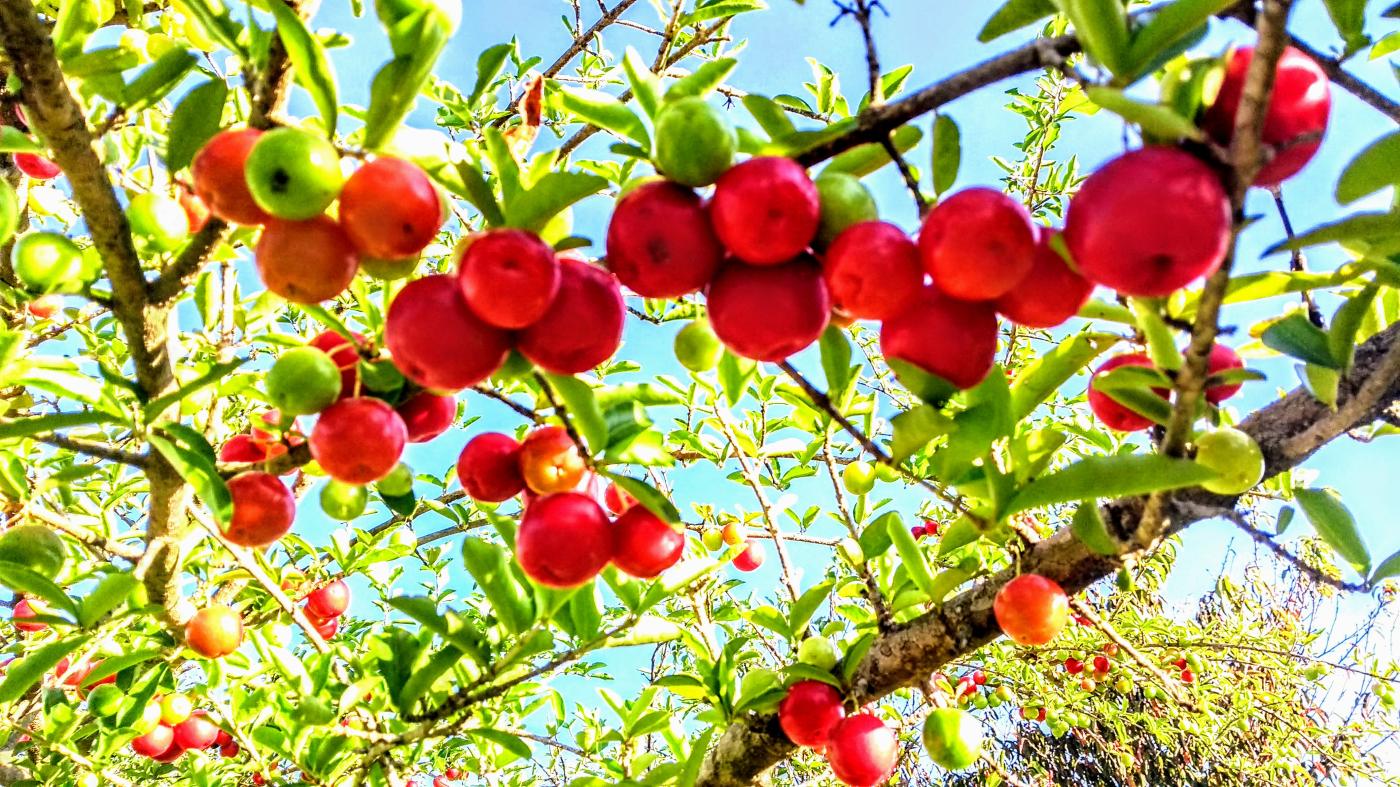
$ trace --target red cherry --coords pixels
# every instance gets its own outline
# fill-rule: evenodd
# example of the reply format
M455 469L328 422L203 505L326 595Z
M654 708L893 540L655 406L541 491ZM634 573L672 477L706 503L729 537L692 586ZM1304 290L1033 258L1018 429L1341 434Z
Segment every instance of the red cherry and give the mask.
M332 299L344 291L354 279L359 262L356 250L338 223L326 216L318 216L306 221L289 221L274 219L267 221L255 251L255 262L262 281L269 290L292 302L309 305Z
M831 303L820 269L812 259L804 257L778 265L755 266L731 262L723 266L707 290L709 320L716 335L734 354L754 360L777 362L799 351L819 339L829 320Z
M503 502L520 493L525 486L525 481L521 471L520 456L521 444L509 435L498 433L485 433L475 437L463 448L457 464L457 473L465 491L474 500L485 502Z
M604 493L604 505L613 516L623 514L637 503L636 499L613 483L608 483Z
M1104 363L1093 373L1087 392L1088 402L1096 417L1107 427L1119 431L1130 432L1149 428L1154 422L1117 402L1106 393L1098 390L1094 386L1093 381L1098 375L1122 366L1138 366L1150 368L1154 365L1145 353L1132 353L1115 356ZM1154 392L1166 400L1170 393L1165 389L1153 388Z
M343 580L336 579L320 587L308 594L305 600L305 606L308 613L322 619L330 619L338 617L344 613L350 604L351 596L349 588Z
M614 545L613 563L622 571L634 577L646 579L656 577L679 560L684 550L685 540L684 530L665 522L643 506L637 505L628 510L619 517L613 525Z
M832 771L839 780L850 787L872 787L884 781L896 763L899 747L896 732L875 716L862 713L844 718L832 729L827 743L826 756Z
M562 375L576 374L588 371L609 359L621 344L625 309L620 287L612 274L587 262L563 256L559 261L561 278L557 295L542 318L518 334L518 348L525 357L545 371Z
M1194 673L1189 669L1183 669L1180 674L1181 681L1188 684L1193 683L1195 679Z
M425 391L416 394L398 405L395 409L403 420L407 429L409 443L420 443L429 441L447 431L452 425L457 413L457 404L455 398L449 395L439 395Z
M338 631L340 617L324 619L308 614L308 617L314 629L323 640L328 640L334 637Z
M880 343L886 358L905 362L929 374L939 377L960 389L974 388L984 379L994 364L998 331L996 316L990 305L962 301L946 296L933 287L925 286L913 306L881 326Z
M358 395L360 354L357 348L366 342L366 337L358 333L353 333L354 342L335 331L328 329L311 339L307 344L328 353L341 371L342 385L340 399L348 398Z
M253 784L256 785L264 785L266 780L260 773L255 773L252 778Z
M1094 284L1074 271L1065 260L1051 245L1051 240L1059 234L1056 230L1042 229L1029 272L1009 291L996 300L996 308L999 313L1021 326L1040 328L1056 327L1077 314L1092 294Z
M1075 658L1071 657L1064 660L1064 667L1066 672L1072 675L1082 673L1084 670L1084 666L1083 662Z
M450 781L444 777L440 776L434 778L433 783L433 787L450 787Z
M213 743L214 746L225 746L233 742L232 736L226 731L220 728Z
M756 157L733 167L718 179L710 207L710 215L716 234L730 252L743 261L757 265L776 265L790 260L805 251L815 236L819 225L820 210L818 190L803 167L793 160L781 157Z
M240 750L239 745L235 742L232 741L219 745L220 755L225 758L230 758L236 756Z
M542 318L560 289L560 263L552 249L533 233L515 229L494 229L476 235L462 253L456 278L468 307L483 320L496 327L507 329L523 329Z
M923 524L925 535L938 535L941 525L937 522L932 520L925 520Z
M172 748L174 735L172 728L164 724L160 724L146 734L132 740L130 745L133 751L137 754L151 758L156 758L164 754Z
M444 221L441 197L428 176L414 163L391 157L379 157L361 166L347 179L339 196L339 217L347 235L359 253L367 257L388 260L416 257L433 240Z
M732 562L734 567L740 571L749 572L756 570L762 565L766 556L766 548L756 540L750 539L745 542L745 549L733 558Z
M192 650L206 658L213 659L221 658L237 650L242 643L243 633L243 625L240 613L228 607L215 605L199 609L186 625L185 632L186 642Z
M47 319L51 317L61 309L64 301L61 295L51 293L31 299L26 305L26 309L30 315L39 319Z
M1080 273L1090 280L1132 296L1165 296L1216 270L1224 259L1230 240L1231 220L1230 205L1217 176L1205 163L1176 148L1150 147L1130 152L1107 163L1085 181L1068 206L1064 238Z
M824 276L830 295L833 308L853 318L883 320L895 317L914 302L924 281L918 247L903 230L887 222L871 221L856 224L843 231L827 250L823 262Z
M256 204L248 188L245 173L245 163L252 148L262 134L261 130L246 128L221 131L208 141L195 156L191 165L191 174L195 193L212 214L228 222L245 225L259 225L268 221L271 217Z
M1004 633L1020 645L1043 645L1053 640L1068 621L1069 611L1068 599L1061 587L1051 579L1035 574L1021 574L1005 584L996 595L993 606L994 616Z
M977 670L972 673L971 677L974 684L981 686L986 684L987 680L985 673L981 670Z
M28 599L21 599L15 603L12 612L12 618L16 629L23 632L35 632L46 629L48 624L40 622L35 623L27 622L20 622L34 617L38 614Z
M1109 672L1111 668L1111 664L1109 660L1106 656L1100 655L1093 658L1093 668L1095 672L1101 673L1105 673Z
M408 283L392 301L385 323L385 341L397 367L411 380L431 390L454 391L474 385L486 379L503 364L510 350L510 339L507 333L484 322L468 308L453 277L446 275L432 275Z
M778 707L778 718L785 735L796 745L820 748L826 744L833 729L846 715L841 696L835 688L823 682L812 680L804 680L794 684Z
M186 215L191 233L197 233L205 227L211 215L211 211L201 198L181 182L177 187L177 198Z
M1188 663L1185 658L1178 658L1171 663L1179 669L1185 669Z
M173 743L164 753L153 758L155 761L168 764L178 760L184 754L185 749Z
M453 779L454 780L460 778L461 772L456 768L447 768L444 773L444 776L449 779Z
M291 529L296 511L295 497L276 476L264 472L249 471L230 479L228 485L233 504L233 513L224 531L229 541L242 546L261 547L274 543Z
M1276 185L1300 171L1316 153L1328 124L1330 109L1329 81L1322 69L1305 53L1291 46L1285 48L1276 66L1274 83L1262 129L1262 142L1272 148L1273 157L1266 162L1252 185L1264 187ZM1203 127L1218 144L1229 147L1233 136L1235 121L1254 47L1239 47L1227 56L1223 81L1214 103L1204 112Z
M202 750L214 744L219 732L216 726L200 714L195 714L173 727L173 744L185 750Z
M606 515L594 499L575 492L563 492L543 497L531 505L522 518L516 537L516 557L524 573L535 582L546 587L567 588L579 586L593 579L608 563L612 556L612 527Z
M701 290L710 280L723 259L723 251L700 199L693 190L671 182L658 181L638 186L617 203L608 227L606 264L622 284L644 297L675 298Z
M265 461L268 457L267 446L257 440L250 434L238 434L230 438L220 449L219 461L229 463L244 463Z
M1244 368L1244 363L1236 351L1226 345L1217 343L1212 345L1207 361L1207 374L1211 375L1228 370ZM1238 393L1242 386L1241 382L1212 385L1205 389L1205 398L1210 402L1217 405Z
M402 455L407 438L407 430L403 421L394 410L381 400L367 397L355 397L337 402L322 412L310 437L311 455L332 478L347 484L364 485L378 480L389 474L397 465Z
M926 217L919 234L919 248L924 270L932 276L934 284L941 292L959 299L976 301L993 300L1010 291L1031 270L1037 230L1024 206L994 188L968 188L940 202Z
M913 525L909 529L911 535L915 540L922 538L926 535L926 529L921 525Z
M50 180L63 173L57 164L43 156L31 153L14 153L13 158L16 168L32 179L42 181Z

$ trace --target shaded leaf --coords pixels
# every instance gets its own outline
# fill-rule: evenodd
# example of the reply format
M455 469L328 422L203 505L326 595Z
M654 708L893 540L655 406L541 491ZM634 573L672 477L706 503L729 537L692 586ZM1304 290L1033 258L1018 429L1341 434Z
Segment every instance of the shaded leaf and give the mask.
M1192 461L1151 454L1119 454L1111 456L1088 457L1036 479L1013 496L1001 513L1002 517L1046 505L1101 498L1131 497L1161 491L1194 486L1217 477L1215 472Z
M1354 568L1363 577L1367 576L1371 563L1370 555L1361 538L1355 518L1340 500L1323 489L1312 488L1294 490L1296 501L1320 537Z

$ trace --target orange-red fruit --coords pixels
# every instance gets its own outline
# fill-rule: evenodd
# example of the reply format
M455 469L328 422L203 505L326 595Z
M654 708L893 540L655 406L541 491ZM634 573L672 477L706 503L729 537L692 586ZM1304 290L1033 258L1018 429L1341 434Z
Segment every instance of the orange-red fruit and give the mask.
M517 347L526 358L545 371L562 375L577 374L591 370L611 357L621 344L625 310L621 290L616 278L609 272L586 262L569 257L560 257L560 288L544 316L517 335Z
M1212 346L1207 361L1207 375L1213 375L1219 372L1244 368L1244 364L1241 358L1233 349L1226 345L1217 343ZM1213 404L1219 404L1237 394L1242 386L1241 382L1211 385L1205 389L1205 398Z
M609 483L604 492L604 504L608 511L615 516L622 514L638 503L630 494L623 490L614 483Z
M1315 61L1295 47L1286 47L1277 64L1274 82L1262 129L1262 142L1271 148L1273 154L1255 178L1254 185L1265 187L1276 185L1300 171L1312 158L1320 146L1330 115L1329 79ZM1225 75L1214 103L1204 112L1203 127L1218 144L1229 147L1233 136L1235 121L1254 48L1242 47L1230 53L1226 60Z
M192 160L191 171L194 192L212 214L228 222L245 225L258 225L268 221L271 217L256 204L248 188L245 175L245 163L252 148L262 134L260 130L247 128L221 131L208 141Z
M516 537L516 557L523 571L532 580L547 587L564 588L576 587L592 579L606 566L612 556L612 525L596 501L585 495L573 492L563 492L542 497L529 507L522 518Z
M1122 366L1139 366L1149 368L1153 367L1151 359L1144 353L1119 354L1105 362L1096 370L1091 378L1087 393L1088 402L1093 412L1100 422L1111 429L1127 432L1137 431L1149 428L1153 424L1152 420L1143 416L1112 399L1107 393L1097 390L1094 385L1094 381L1099 375ZM1164 389L1152 389L1164 399L1168 397L1168 392Z
M996 308L999 313L1021 326L1036 328L1048 328L1058 326L1079 312L1092 294L1094 285L1071 268L1064 258L1051 247L1051 240L1059 234L1055 230L1041 229L1030 270L1012 289L996 300Z
M805 348L820 338L829 321L831 302L820 268L811 258L803 257L777 265L754 266L730 262L723 266L707 290L708 315L713 330L724 345L737 355L759 361L779 361Z
M408 379L428 389L438 391L454 391L474 385L486 379L503 364L510 350L510 334L485 322L468 308L453 277L446 275L432 275L407 283L395 298L388 311L385 328L385 341L396 365Z
M305 604L307 612L319 618L328 619L339 617L348 609L351 597L349 588L343 580L336 579L318 588L306 596Z
M1043 645L1053 640L1068 621L1069 611L1068 599L1061 587L1051 579L1036 574L1023 574L1013 579L1001 588L994 601L993 610L998 624L1006 635L1021 645Z
M395 409L403 420L407 429L409 442L416 443L427 442L447 431L451 426L455 418L457 410L455 397L448 395L439 395L425 391L416 394L398 405Z
M236 611L226 606L211 606L198 610L186 625L185 633L187 643L192 650L207 658L216 659L232 653L241 645L243 634L242 616Z
M1069 202L1064 236L1073 260L1084 277L1130 296L1165 296L1215 271L1223 260L1229 243L1231 220L1229 203L1217 175L1203 162L1177 148L1151 147L1127 153L1105 164L1082 184L1081 189Z
M606 243L606 264L622 284L644 297L675 298L701 290L710 280L722 261L723 251L700 199L693 190L669 181L658 181L640 185L617 203L608 227Z
M827 250L823 262L823 269L833 308L854 318L881 320L895 317L916 299L925 278L917 246L902 229L887 222L872 221L855 224L843 231Z
M843 719L832 729L827 743L826 754L829 765L838 779L851 787L872 787L884 781L896 763L899 747L896 732L876 717L869 714L857 714Z
M342 384L340 398L349 398L357 395L359 376L359 365L360 357L356 346L365 342L365 336L354 332L354 342L335 331L328 329L311 339L307 344L328 353L341 371Z
M793 160L781 157L756 157L733 167L718 179L710 207L711 221L717 235L729 252L743 261L757 265L777 265L790 260L807 249L819 227L820 210L818 190L803 167Z
M308 614L308 617L318 635L323 639L329 639L333 637L337 634L339 626L339 617L325 619L312 615Z
M62 173L61 168L54 162L41 155L30 153L15 153L13 157L16 168L32 179L43 181L53 179Z
M303 304L315 304L334 298L348 287L358 270L358 255L340 225L327 216L318 216L305 221L268 220L255 250L255 262L262 281L269 290L292 302Z
M990 304L967 302L950 297L927 285L922 289L916 302L898 316L882 323L880 335L881 348L886 358L900 360L941 378L960 389L972 388L983 380L994 364L998 331L996 316Z
M734 557L732 562L735 568L741 571L750 572L758 569L762 564L766 556L766 550L760 542L750 539L745 544L744 550Z
M390 473L399 463L407 438L407 430L401 418L392 408L381 400L367 397L357 397L337 402L322 412L310 436L311 455L332 478L347 484L363 485L379 480Z
M1031 269L1037 232L1029 214L1021 204L995 189L978 187L962 190L939 203L926 217L919 234L919 248L924 268L940 291L959 299L977 301L995 299L1011 290Z
M25 306L30 315L40 319L46 319L52 317L63 305L63 296L51 293L30 300Z
M291 529L296 511L295 498L279 478L271 474L258 471L248 471L231 478L227 483L233 505L232 515L224 531L225 535L232 543L248 547L262 547L274 543Z
M196 233L202 230L209 220L211 213L209 208L200 197L193 192L190 188L181 183L177 187L177 199L186 215L191 233Z
M664 521L643 506L636 505L617 518L613 526L614 536L614 549L613 562L622 571L634 577L646 579L656 577L679 560L684 550L685 538L683 530Z
M521 444L509 435L498 433L483 433L473 438L462 450L457 465L457 473L465 491L474 500L486 502L503 502L520 493L526 484L521 472Z
M361 255L379 259L402 259L416 256L433 240L444 219L441 199L435 187L423 171L413 163L390 157L380 157L361 166L345 183L339 197L339 216L346 233Z
M216 726L201 713L197 713L173 727L173 741L174 745L186 750L202 750L214 744L219 732Z
M12 612L13 623L18 631L33 632L44 630L48 625L41 622L23 622L36 616L36 612L28 599L21 599L15 603Z
M587 468L577 445L562 426L551 425L538 428L531 432L520 447L519 460L520 471L527 486L537 494L549 494L568 491L576 489L583 478Z
M795 744L814 748L825 746L833 729L846 715L839 692L828 684L813 680L804 680L794 684L778 707L778 718L785 735Z
M160 723L148 733L132 740L130 745L133 751L137 754L151 758L156 758L162 756L173 747L174 732L171 727Z
M552 248L533 233L516 229L494 229L476 235L461 256L456 278L469 308L484 321L499 328L521 330L543 317L560 288L560 264Z

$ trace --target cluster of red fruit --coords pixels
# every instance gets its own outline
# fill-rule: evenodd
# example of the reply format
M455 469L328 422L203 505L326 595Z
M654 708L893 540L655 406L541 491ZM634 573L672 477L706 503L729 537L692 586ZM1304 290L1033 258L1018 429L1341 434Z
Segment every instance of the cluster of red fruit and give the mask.
M1110 676L1113 666L1110 656L1117 654L1118 646L1109 642L1104 648L1103 654L1093 656L1088 662L1072 657L1065 658L1064 669L1070 676L1083 675L1080 684L1081 688L1086 691L1093 691L1099 682L1103 681Z
M661 519L612 483L599 495L599 477L591 472L578 446L564 427L550 425L534 429L523 442L503 433L482 433L467 443L457 462L457 474L465 490L475 501L497 503L523 494L524 512L515 538L516 559L527 576L543 586L562 588L575 587L591 580L610 563L633 577L654 578L679 560L686 544L684 530ZM610 520L604 506L617 517Z
M351 596L349 588L343 580L335 579L308 593L304 601L304 612L322 640L334 637L339 628L339 619L347 610L350 604Z
M1107 360L1096 369L1090 383L1087 394L1088 402L1094 414L1103 424L1111 429L1128 432L1138 431L1152 427L1154 421L1119 402L1103 391L1095 387L1094 382L1098 377L1120 367L1129 366L1156 368L1147 353L1135 352L1117 355ZM1207 375L1213 375L1231 370L1244 368L1244 363L1238 354L1227 345L1213 344L1207 362ZM1211 404L1218 405L1238 393L1243 385L1238 382L1221 382L1208 385L1204 390L1204 397ZM1171 392L1165 388L1153 387L1153 393L1165 400L1169 398Z
M150 731L132 740L130 746L135 753L163 763L174 762L187 751L218 748L222 757L234 757L239 751L239 746L228 733L209 721L205 711L195 710L189 698L182 694L170 694L151 704L159 710L158 721Z
M841 694L832 686L817 680L804 680L794 684L779 706L778 718L785 735L795 744L821 750L833 772L840 781L852 787L871 787L884 781L896 763L899 748L897 732L873 713L864 712L848 715Z

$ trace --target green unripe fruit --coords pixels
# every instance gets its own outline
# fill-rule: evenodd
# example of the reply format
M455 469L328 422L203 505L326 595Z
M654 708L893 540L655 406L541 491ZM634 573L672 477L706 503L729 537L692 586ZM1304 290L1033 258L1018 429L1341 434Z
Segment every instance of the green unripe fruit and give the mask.
M396 280L410 277L415 271L420 261L419 257L410 257L401 259L387 260L372 258L361 258L360 263L360 269L370 277L381 280Z
M330 355L315 347L305 346L288 350L281 355L266 375L266 386L270 402L285 415L298 416L318 413L335 403L341 394L342 380L340 369Z
M117 713L124 697L124 692L113 684L103 684L93 688L87 699L89 711L95 716L103 718L109 718Z
M998 687L994 693L994 696L1004 702L1009 702L1015 700L1015 692L1008 686L1003 685Z
M20 565L51 580L55 579L67 561L67 551L61 537L46 526L31 524L11 528L0 535L0 560Z
M830 671L834 669L839 659L836 648L828 638L821 636L814 636L803 640L799 647L798 654L799 662L817 667L823 670Z
M714 369L723 354L723 347L707 321L702 319L691 322L677 333L674 344L674 352L681 365L692 372L699 373Z
M385 497L400 497L412 493L414 479L412 471L406 464L400 462L389 474L376 483L376 490Z
M888 483L898 481L901 477L898 469L890 465L883 463L875 465L876 478L881 481Z
M1196 653L1192 652L1186 654L1184 657L1188 666L1193 672L1198 673L1202 672L1204 669L1204 665L1199 656Z
M986 695L979 693L972 697L971 701L973 706L978 709L986 709L989 705L989 701Z
M964 711L950 708L939 708L930 713L923 728L923 742L930 757L935 763L948 770L961 770L969 767L979 759L983 740L981 726L974 717Z
M1115 690L1123 694L1130 693L1133 687L1133 682L1125 676L1117 679L1114 685Z
M17 194L7 180L0 179L0 246L9 241L17 230L19 221L19 206Z
M654 156L658 169L669 179L691 187L700 187L712 184L731 166L738 146L738 134L724 112L699 97L688 97L666 103L656 117Z
M702 533L701 539L705 548L711 551L716 551L722 548L724 545L721 531L717 528L706 528Z
M1202 483L1202 487L1208 491L1222 495L1240 495L1252 488L1262 480L1265 469L1265 460L1260 448L1253 438L1241 430L1225 427L1208 433L1197 439L1196 463L1218 472L1219 477Z
M95 246L90 246L82 249L81 257L82 261L80 280L83 286L89 285L101 275L103 268L103 262L100 250Z
M864 461L858 461L847 465L842 474L843 484L849 493L859 496L867 494L873 489L876 479L876 471L873 465Z
M295 221L307 220L322 214L341 191L343 180L339 156L333 145L322 137L293 127L282 127L264 133L252 148L245 165L245 179L251 195L258 206L274 217Z
M357 486L331 480L322 488L319 499L323 512L330 518L341 521L350 521L360 516L366 509L368 501L368 490L363 486Z
M822 172L815 181L819 196L820 212L820 223L816 241L819 248L830 245L841 232L857 223L879 220L878 210L874 197L858 178L846 173L836 172Z
M172 251L181 247L189 239L190 229L188 215L178 201L163 195L142 192L132 198L126 210L127 219L134 234L144 239L153 248L159 251Z
M42 293L57 292L80 292L84 265L80 248L65 236L52 232L32 232L19 237L14 243L12 253L13 270L19 281L29 290Z

